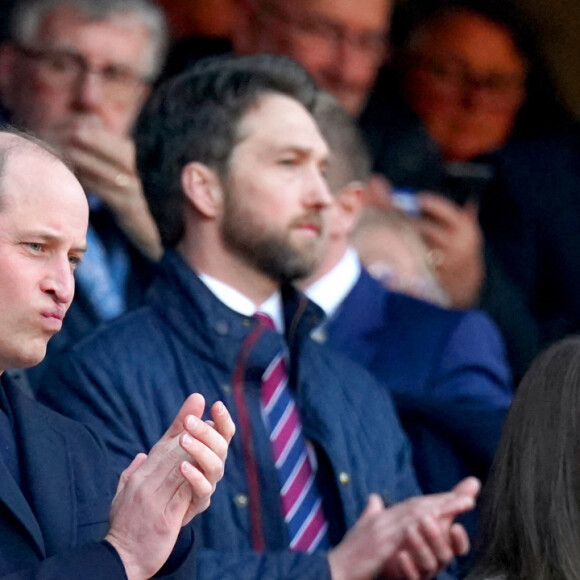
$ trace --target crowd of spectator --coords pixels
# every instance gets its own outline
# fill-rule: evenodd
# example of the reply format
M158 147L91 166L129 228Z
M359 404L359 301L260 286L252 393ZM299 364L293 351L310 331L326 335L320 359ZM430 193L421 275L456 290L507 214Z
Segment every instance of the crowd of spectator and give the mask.
M0 59L0 468L0 579L78 578L329 579L575 579L580 523L577 492L578 339L568 336L580 331L580 127L555 82L536 29L519 7L506 0L233 0L184 2L145 0L13 0L5 2Z

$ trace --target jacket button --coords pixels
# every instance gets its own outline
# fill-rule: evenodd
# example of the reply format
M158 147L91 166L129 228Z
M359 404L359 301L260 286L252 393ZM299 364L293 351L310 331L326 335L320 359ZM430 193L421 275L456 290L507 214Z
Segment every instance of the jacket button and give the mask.
M230 394L232 391L232 387L228 384L223 384L222 387L222 391L227 394Z
M346 472L340 472L339 475L339 480L342 485L346 485L350 483L350 475Z
M246 507L248 504L248 499L247 495L243 494L236 494L234 498L234 500L235 504L239 507Z
M328 338L328 334L325 328L319 327L315 329L314 329L311 334L311 338L315 341L321 344L325 344L327 342Z
M219 335L224 336L228 334L229 330L229 326L227 321L223 320L216 322L215 326L215 330Z
M248 327L251 326L252 322L252 318L244 318L242 322L242 324L244 327Z

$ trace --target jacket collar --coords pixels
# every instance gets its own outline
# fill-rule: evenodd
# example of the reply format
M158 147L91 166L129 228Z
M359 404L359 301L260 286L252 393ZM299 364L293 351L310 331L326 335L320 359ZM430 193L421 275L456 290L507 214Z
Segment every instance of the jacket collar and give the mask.
M168 249L160 264L161 275L155 280L147 295L147 301L182 340L188 345L192 345L210 359L231 368L237 355L237 349L231 345L241 343L257 322L252 318L237 313L218 300L177 252ZM312 329L318 325L323 317L322 311L291 285L284 285L281 289L282 302L286 333L286 341L291 352L301 344L309 335Z

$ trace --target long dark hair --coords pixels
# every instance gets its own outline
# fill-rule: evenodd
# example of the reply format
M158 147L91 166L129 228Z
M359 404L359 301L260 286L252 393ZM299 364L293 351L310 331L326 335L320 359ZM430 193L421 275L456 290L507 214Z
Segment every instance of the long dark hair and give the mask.
M490 478L484 491L477 564L469 580L501 576L507 580L576 580L580 575L580 336L574 336L556 343L538 356L522 380L506 422Z

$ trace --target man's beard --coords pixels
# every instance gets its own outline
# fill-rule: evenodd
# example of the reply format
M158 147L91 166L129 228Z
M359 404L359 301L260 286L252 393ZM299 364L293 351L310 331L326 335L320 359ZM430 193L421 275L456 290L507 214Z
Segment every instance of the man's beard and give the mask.
M254 221L252 212L242 211L233 200L229 191L226 195L224 215L221 225L221 236L225 246L245 262L278 283L282 284L309 276L317 265L320 241L313 239L311 245L305 245L303 249L299 249L293 246L289 238L291 227L285 232L268 231L263 225ZM320 216L318 212L307 217L310 222L321 223ZM307 219L304 215L301 220Z

